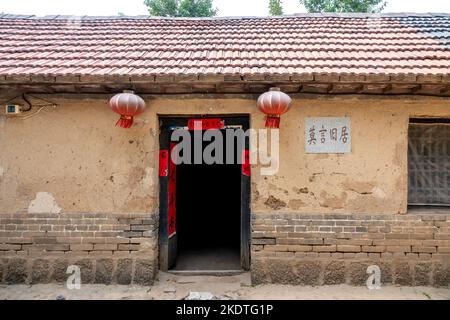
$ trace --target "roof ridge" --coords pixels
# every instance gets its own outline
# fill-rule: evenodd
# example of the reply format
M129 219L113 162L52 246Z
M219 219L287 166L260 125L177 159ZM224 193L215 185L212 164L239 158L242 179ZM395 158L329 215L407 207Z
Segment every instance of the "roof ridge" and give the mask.
M189 20L195 21L196 20L234 20L261 19L274 19L297 18L314 18L325 17L348 18L388 18L425 17L450 17L450 13L412 13L403 12L399 13L301 13L278 16L234 16L198 17L163 17L146 15L126 16L91 16L85 15L81 16L73 15L50 15L42 16L19 14L0 14L0 19L19 19L42 20Z

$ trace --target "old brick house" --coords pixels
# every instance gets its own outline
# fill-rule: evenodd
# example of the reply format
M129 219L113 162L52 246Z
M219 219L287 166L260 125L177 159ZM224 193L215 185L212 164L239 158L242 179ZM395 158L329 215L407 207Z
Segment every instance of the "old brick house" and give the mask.
M84 283L150 284L158 270L177 272L233 272L250 269L255 283L330 284L365 284L367 265L380 265L383 283L449 286L450 274L450 15L304 15L276 18L165 19L142 17L39 17L0 15L0 93L2 104L0 119L0 283L41 283L66 280L67 265L79 265ZM281 120L279 174L263 177L255 164L251 177L242 174L237 166L179 166L177 176L177 238L168 237L167 176L160 177L159 153L168 147L167 133L174 127L184 127L191 118L219 118L227 124L258 129L264 127L264 116L256 107L256 98L271 87L278 87L293 99L291 110ZM132 90L146 100L147 110L129 130L114 127L117 116L107 107L110 97L125 90ZM345 123L348 149L327 149L319 131ZM22 113L8 116L16 104Z

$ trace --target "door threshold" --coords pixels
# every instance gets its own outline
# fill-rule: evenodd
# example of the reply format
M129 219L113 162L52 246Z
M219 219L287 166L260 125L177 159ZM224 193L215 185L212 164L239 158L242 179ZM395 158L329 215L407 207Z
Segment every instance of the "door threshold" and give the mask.
M248 271L240 270L169 270L168 273L176 275L187 276L231 276L240 275L245 273Z

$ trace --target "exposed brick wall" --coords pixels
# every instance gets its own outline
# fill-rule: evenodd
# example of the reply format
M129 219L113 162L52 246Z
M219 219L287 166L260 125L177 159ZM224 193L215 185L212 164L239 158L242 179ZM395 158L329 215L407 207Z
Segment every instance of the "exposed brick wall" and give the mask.
M252 253L252 275L255 283L295 283L315 285L344 283L364 285L368 277L366 270L369 265L379 265L382 271L384 283L393 283L405 285L423 285L450 286L450 214L414 215L373 215L355 214L351 215L293 214L258 214L253 216Z
M269 214L253 214L252 225L252 276L254 283L283 283L287 284L326 285L345 283L363 286L368 277L366 273L367 267L374 264L382 268L382 284L450 286L450 215L375 215ZM0 215L0 283L35 283L64 282L67 278L66 270L69 265L78 265L81 270L82 283L152 284L157 268L157 241L158 219L156 214L121 214L115 215L96 213L24 214Z
M23 214L0 215L0 283L31 283L62 282L67 279L66 269L70 265L78 265L81 269L82 283L89 283L148 284L152 283L157 267L157 233L158 227L156 215L150 214L122 214L84 213L42 214Z

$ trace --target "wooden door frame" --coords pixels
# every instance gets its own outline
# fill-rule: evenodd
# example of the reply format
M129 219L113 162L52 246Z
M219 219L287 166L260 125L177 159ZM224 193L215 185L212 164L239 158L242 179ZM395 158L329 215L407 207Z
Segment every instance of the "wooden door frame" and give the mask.
M174 127L186 127L189 119L199 119L218 118L225 119L226 125L239 126L245 131L250 128L250 118L248 114L237 115L199 115L177 116L159 116L159 127L160 131L159 138L159 152L170 149L170 134ZM241 257L241 269L246 271L250 270L251 222L251 175L244 175L241 171L241 223L240 227L241 231L240 235L241 239L240 253ZM159 174L159 199L160 203L159 222L159 270L167 272L169 269L169 248L168 225L168 205L169 185L168 176L163 176ZM249 150L250 146L250 141L246 137L245 146L245 150Z

